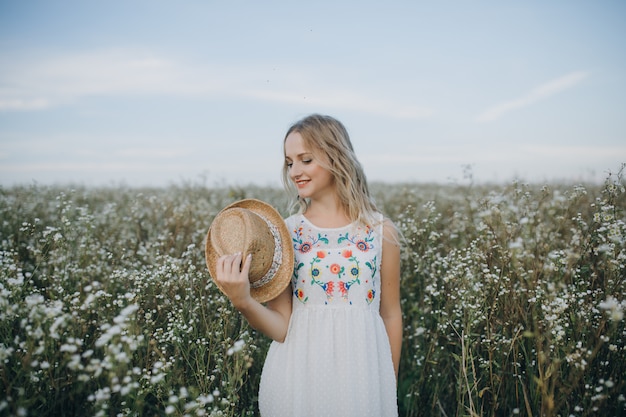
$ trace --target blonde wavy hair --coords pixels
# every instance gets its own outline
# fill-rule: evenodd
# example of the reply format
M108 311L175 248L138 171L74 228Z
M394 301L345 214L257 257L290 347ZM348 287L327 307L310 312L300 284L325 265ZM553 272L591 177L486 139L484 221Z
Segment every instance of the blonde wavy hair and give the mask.
M283 153L285 153L284 145L287 137L292 133L296 132L300 134L307 149L311 152L318 163L333 175L334 182L339 200L351 222L359 222L365 225L374 226L381 221L375 216L379 212L371 196L363 169L355 154L348 132L342 123L332 117L318 114L312 114L293 124L288 130L283 141ZM299 206L299 212L304 213L308 207L309 201L298 196L297 190L290 178L286 162L282 171L283 184L290 195L295 195L296 201L295 205Z

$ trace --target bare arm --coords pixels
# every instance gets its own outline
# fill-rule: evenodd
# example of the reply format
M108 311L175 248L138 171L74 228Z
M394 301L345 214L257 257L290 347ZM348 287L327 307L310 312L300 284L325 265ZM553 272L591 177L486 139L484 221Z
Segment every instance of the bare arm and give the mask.
M286 336L292 308L291 288L289 285L276 299L269 301L265 306L251 297L249 280L248 276L252 258L248 256L241 267L242 257L240 253L232 255L226 255L219 258L217 262L216 271L217 279L235 308L240 311L251 326L277 342L283 342Z
M381 267L381 298L380 313L383 320L390 343L393 362L397 381L398 375L402 344L403 323L400 299L400 249L398 236L395 227L391 221L386 220L384 226L384 234Z

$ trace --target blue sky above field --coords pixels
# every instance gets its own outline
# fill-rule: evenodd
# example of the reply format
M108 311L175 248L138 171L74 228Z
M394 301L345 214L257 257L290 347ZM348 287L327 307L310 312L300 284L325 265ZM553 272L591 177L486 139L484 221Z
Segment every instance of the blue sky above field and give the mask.
M0 1L0 185L39 183L165 185L182 181L237 184L279 184L283 136L290 123L313 112L333 115L345 123L370 181L460 181L468 164L476 181L504 181L602 180L608 170L615 171L626 158L626 3L619 1L436 2L416 1L221 2L217 1Z

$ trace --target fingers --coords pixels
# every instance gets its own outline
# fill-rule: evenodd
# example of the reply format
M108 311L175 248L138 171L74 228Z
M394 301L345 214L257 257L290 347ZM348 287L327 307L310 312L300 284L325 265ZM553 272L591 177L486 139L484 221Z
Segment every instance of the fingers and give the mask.
M240 252L235 254L221 256L216 263L216 279L221 286L221 288L235 306L240 306L245 305L250 298L250 294L249 273L251 261L251 255L246 256L242 266L242 260L243 256Z
M217 265L218 272L222 272L224 273L219 275L231 275L233 271L239 272L240 257L239 253L231 255L224 255L218 258Z
M242 272L247 278L249 275L249 270L250 272L252 254L248 254L244 262L241 273Z
M242 260L243 256L241 252L229 255L224 255L218 258L216 265L218 280L223 281L236 281L244 278L248 280L248 275L250 270L251 260L251 254L248 254L242 265Z

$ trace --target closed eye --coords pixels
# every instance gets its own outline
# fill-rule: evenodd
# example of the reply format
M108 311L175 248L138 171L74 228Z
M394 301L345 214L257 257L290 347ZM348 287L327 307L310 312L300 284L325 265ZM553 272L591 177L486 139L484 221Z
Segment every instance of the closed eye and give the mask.
M309 156L304 156L298 155L298 159L302 164L307 165L313 162L313 158ZM293 165L293 161L290 159L285 159L285 166L290 169Z

